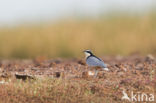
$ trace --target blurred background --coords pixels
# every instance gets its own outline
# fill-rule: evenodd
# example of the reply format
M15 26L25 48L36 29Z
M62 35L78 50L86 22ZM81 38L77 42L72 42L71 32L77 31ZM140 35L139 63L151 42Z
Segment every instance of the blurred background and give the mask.
M100 56L109 55L128 55L136 53L143 55L152 54L156 54L156 0L11 0L0 0L0 58L34 58L40 56L44 56L49 58L66 57L81 57L83 49L89 49L93 50L96 54Z

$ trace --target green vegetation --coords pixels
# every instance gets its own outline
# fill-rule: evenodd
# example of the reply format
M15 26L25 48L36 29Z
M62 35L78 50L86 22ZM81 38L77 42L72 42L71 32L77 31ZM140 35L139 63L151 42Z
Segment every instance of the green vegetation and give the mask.
M138 52L142 54L150 54L148 53L156 54L156 16L154 13L150 13L141 16L123 15L122 14L118 15L114 15L104 16L98 19L83 19L79 20L73 19L63 20L59 22L54 23L50 22L46 24L32 25L22 25L10 28L5 27L0 29L0 58L33 58L37 56L58 57L79 57L84 49L91 49L97 53L95 54L102 55L117 55L115 54L127 55L131 53Z

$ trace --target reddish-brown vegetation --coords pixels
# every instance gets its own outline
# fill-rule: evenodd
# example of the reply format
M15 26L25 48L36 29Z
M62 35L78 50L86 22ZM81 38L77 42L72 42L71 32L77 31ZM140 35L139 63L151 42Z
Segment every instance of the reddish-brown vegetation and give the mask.
M69 60L64 59L48 60L42 58L38 58L34 60L0 60L0 81L4 81L0 85L0 103L124 103L129 101L120 99L123 97L122 91L125 90L129 96L132 91L136 92L152 93L156 96L156 61L154 57L150 56L145 57L139 56L133 55L135 56L123 57L119 56L113 57L103 57L104 61L108 64L109 71L103 71L99 70L99 72L96 78L87 74L88 71L94 71L85 65L85 63L83 60L73 59L67 59ZM22 77L19 76L24 76L24 80Z

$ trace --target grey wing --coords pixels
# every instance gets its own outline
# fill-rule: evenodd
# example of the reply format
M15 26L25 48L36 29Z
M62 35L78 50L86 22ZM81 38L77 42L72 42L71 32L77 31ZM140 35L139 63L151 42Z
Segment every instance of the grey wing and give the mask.
M99 66L105 68L106 68L106 66L103 61L95 57L91 57L87 58L87 61L86 61L89 66Z

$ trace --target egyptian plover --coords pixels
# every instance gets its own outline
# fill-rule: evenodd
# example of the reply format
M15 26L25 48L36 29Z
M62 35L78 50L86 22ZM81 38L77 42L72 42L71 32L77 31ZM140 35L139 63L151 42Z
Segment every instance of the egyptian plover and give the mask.
M86 58L86 62L88 66L95 67L101 67L103 71L104 70L108 71L110 69L108 69L106 64L99 58L94 55L90 50L86 50L84 51Z

